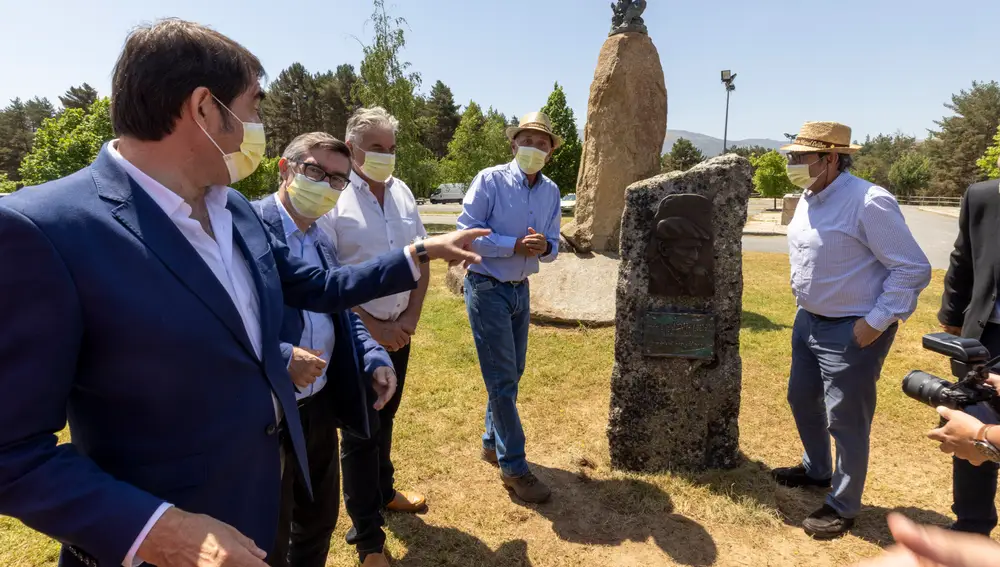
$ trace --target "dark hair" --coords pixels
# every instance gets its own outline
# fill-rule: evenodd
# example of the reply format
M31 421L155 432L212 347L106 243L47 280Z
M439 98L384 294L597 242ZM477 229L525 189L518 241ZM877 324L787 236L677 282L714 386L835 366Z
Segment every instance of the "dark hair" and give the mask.
M229 106L233 100L259 82L265 73L258 58L237 42L205 26L177 19L166 19L133 30L127 39L113 71L111 102L111 117L115 133L147 141L157 141L172 133L175 121L180 117L182 107L197 87L206 87L223 104Z
M340 154L350 160L352 159L352 153L349 147L342 141L324 132L313 132L300 135L291 141L284 151L282 157L291 161L300 161L304 158L306 153L318 148Z
M853 158L850 154L839 154L838 165L838 171L842 173L850 169L853 165Z

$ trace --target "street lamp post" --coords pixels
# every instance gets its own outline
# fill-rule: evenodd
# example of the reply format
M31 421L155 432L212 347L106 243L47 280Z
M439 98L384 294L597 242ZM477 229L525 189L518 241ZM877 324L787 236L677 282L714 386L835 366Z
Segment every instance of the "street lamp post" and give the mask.
M729 111L730 95L736 88L734 82L737 75L728 70L721 71L722 82L725 86L727 92L726 113L724 137L724 155L728 149L728 121Z

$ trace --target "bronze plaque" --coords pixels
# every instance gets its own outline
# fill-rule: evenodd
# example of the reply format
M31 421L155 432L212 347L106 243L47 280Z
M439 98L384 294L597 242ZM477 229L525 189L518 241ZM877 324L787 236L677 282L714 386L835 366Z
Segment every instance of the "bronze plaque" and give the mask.
M660 297L711 297L715 295L714 280L714 265L713 206L711 201L700 195L688 194L666 196L661 202L654 218L646 253L650 276L649 293Z
M643 355L649 357L678 358L702 360L714 360L715 332L715 318L713 314L682 312L653 311L645 314L643 318Z

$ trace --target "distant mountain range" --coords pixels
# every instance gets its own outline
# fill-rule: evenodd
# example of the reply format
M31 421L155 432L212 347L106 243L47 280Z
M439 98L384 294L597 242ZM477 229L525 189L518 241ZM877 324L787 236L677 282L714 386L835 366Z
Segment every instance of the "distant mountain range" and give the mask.
M681 130L668 130L661 153L665 154L670 152L675 142L680 138L684 138L690 141L708 158L720 155L723 151L723 140L715 137L693 132ZM744 140L728 140L728 148L743 146L760 146L772 149L777 149L787 144L788 142L769 139L748 139ZM581 129L579 133L581 140L584 136Z

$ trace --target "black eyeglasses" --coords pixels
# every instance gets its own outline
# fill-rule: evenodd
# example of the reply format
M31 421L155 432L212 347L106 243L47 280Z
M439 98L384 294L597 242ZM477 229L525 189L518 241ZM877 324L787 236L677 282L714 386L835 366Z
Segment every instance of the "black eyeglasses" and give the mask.
M338 173L329 173L316 164L293 160L293 162L301 166L303 175L307 178L316 182L322 182L327 181L331 188L335 190L342 190L348 185L350 181L348 177Z

